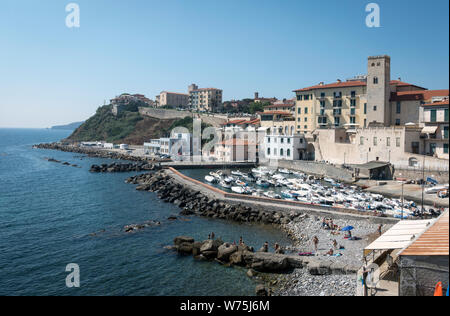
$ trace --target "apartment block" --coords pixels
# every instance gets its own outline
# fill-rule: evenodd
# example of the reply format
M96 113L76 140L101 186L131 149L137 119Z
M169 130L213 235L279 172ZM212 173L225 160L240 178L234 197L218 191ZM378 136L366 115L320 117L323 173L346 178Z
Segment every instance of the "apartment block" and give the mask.
M222 97L223 91L219 89L213 88L200 88L195 84L191 84L188 89L188 106L193 109L204 112L214 112L218 107L222 105Z

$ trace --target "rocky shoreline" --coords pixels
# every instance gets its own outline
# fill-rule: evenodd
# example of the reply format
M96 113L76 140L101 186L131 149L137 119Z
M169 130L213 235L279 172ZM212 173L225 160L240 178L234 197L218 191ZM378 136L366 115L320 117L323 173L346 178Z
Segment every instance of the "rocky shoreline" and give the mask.
M191 237L176 237L173 246L169 247L185 255L193 255L196 259L216 261L222 264L247 268L247 275L265 284L258 286L257 295L279 295L283 296L298 295L329 295L342 296L355 295L356 289L356 273L360 265L362 243L366 241L365 239L353 247L347 246L349 250L343 257L331 257L324 254L330 248L324 245L330 243L330 232L321 232L321 218L300 212L269 211L262 208L245 206L240 204L233 205L189 188L175 180L166 170L138 175L128 178L125 182L137 185L136 190L154 192L165 202L174 204L181 208L180 214L186 216L193 215L249 223L259 223L273 225L285 231L293 241L293 245L284 249L290 254L278 254L266 252L254 252L253 248L243 245L236 245L218 240L197 242ZM311 237L315 234L319 235L321 242L317 256L301 256L297 253L310 250ZM357 225L362 231L371 231L376 229L375 224L367 220L361 221L336 220L336 223Z
M37 149L56 150L64 152L69 152L81 154L85 155L92 158L103 158L108 159L123 160L139 162L143 162L156 161L149 158L139 157L117 152L111 151L94 149L90 148L84 148L71 145L67 145L59 143L44 143L42 144L38 144L33 146L33 148Z
M154 173L149 173L133 176L127 179L126 182L138 185L136 189L140 191L147 191L157 193L158 197L165 202L174 204L182 209L179 215L196 215L206 217L229 220L237 222L257 223L281 225L294 221L305 215L294 212L287 214L286 212L265 210L262 208L253 208L239 204L233 205L224 202L207 196L199 192L186 187L174 180L165 170L161 170Z

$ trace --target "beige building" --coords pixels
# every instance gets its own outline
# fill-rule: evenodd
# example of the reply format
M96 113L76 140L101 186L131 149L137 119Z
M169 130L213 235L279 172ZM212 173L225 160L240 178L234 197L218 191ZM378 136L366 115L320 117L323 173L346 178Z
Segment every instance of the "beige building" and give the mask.
M295 103L289 100L284 100L284 102L277 102L264 108L264 112L258 113L260 117L260 122L261 128L265 129L268 134L277 135L293 135L296 133L295 124L295 117L294 115Z
M217 161L227 162L246 161L256 161L258 156L258 147L257 143L241 138L230 138L232 139L225 140L216 144L214 148L214 152L211 156L215 157Z
M428 90L422 87L397 80L390 80L390 56L374 56L368 58L368 74L343 81L339 80L334 83L326 84L322 82L317 85L294 91L297 99L295 112L297 132L311 133L315 130L321 128L345 128L352 131L356 128L362 128L370 126L390 126L395 125L400 126L410 123L419 124L419 111L421 104L435 96L448 95L448 90Z
M186 94L172 92L162 91L159 96L156 96L157 106L161 107L165 106L185 108L188 106L188 102L189 96Z
M198 88L198 86L194 84L189 86L188 91L189 95L188 104L190 108L195 109L200 111L211 112L215 112L218 107L222 105L222 99L223 91L219 89L213 88Z
M449 99L440 101L427 103L422 105L422 114L423 116L421 122L425 125L421 133L425 143L425 152L427 155L431 155L438 158L449 159Z
M314 133L315 141L308 144L307 149L307 155L312 159L318 161L325 161L335 164L363 164L372 161L380 161L392 163L396 168L421 167L424 159L422 154L425 150L425 142L420 138L423 133L423 128L416 126L393 126L391 127L379 127L357 128L354 133L349 134L346 129L342 128L336 129L324 129L318 130ZM426 157L426 168L441 170L448 170L448 160L440 159L433 157Z

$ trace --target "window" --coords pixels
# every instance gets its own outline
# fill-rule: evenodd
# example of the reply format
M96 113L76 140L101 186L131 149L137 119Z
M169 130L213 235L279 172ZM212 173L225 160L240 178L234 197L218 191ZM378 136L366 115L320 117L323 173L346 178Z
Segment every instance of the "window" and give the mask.
M302 100L302 95L297 95L297 100L300 101Z
M323 116L325 115L325 110L323 109L320 110L320 115Z
M449 152L449 145L450 144L446 143L442 146L445 146L443 148L445 149L443 149L445 154L448 154Z
M433 155L436 153L436 143L430 143L430 154Z
M356 122L356 118L354 117L350 117L350 124L355 124Z
M287 149L287 156L290 157L291 155L291 153L290 149Z
M267 150L267 153L270 157L271 150L269 147Z
M301 114L301 108L299 106L298 110L298 114Z
M356 91L351 91L351 96L352 98L356 97Z
M310 96L311 95L304 95L304 100L309 100Z
M444 111L444 115L445 119L444 120L445 122L449 122L449 109L445 109Z
M280 140L282 145L284 142L284 138L281 138Z
M301 117L298 117L297 121L300 122L301 122Z
M400 126L401 124L401 120L400 119L396 119L395 124L396 126Z
M291 139L289 138L287 138L287 143L290 144L291 143Z
M361 136L360 139L360 145L364 145L364 137Z
M338 127L340 124L340 118L338 117L334 117L334 123L335 127Z
M305 124L304 129L308 129L308 125L306 125Z
M268 137L268 143L272 142L271 141L271 139L272 138Z
M308 109L309 108L305 107L304 112L306 114L308 114Z
M387 137L386 142L386 146L389 147L390 147L391 141L390 137Z
M430 113L430 121L432 122L436 122L437 120L437 116L436 118L437 111L435 110L431 110Z
M401 113L401 102L397 102L396 107L396 113L399 114Z
M367 103L364 103L364 114L367 114Z
M320 94L321 98L324 98L325 97L325 93L323 92Z
M400 147L400 137L396 137L396 147Z
M341 109L335 109L334 108L333 113L335 116L340 115L341 115L342 111Z
M320 106L321 108L325 108L325 101L320 101Z
M377 105L373 106L373 111L377 111L377 106L375 106Z
M353 99L351 100L350 101L350 106L352 107L356 107L356 101L357 100Z
M284 154L284 150L282 149L280 149L280 156L283 156Z
M378 77L374 77L373 80L373 84L378 84Z
M376 146L377 146L377 139L378 141L377 137L374 137L373 140L373 145Z
M444 139L448 139L449 137L449 126L444 126L444 136L443 134Z
M351 108L350 113L352 115L356 115L356 109L355 108Z
M308 120L306 116L304 119L304 122L307 122Z

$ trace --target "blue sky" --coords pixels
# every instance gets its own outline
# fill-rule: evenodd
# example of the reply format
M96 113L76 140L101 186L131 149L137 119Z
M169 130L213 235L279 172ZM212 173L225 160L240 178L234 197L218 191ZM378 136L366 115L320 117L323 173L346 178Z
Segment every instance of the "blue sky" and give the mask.
M367 28L365 6L372 1L354 0L318 0L314 1L294 0L126 0L42 0L2 0L0 14L0 127L44 127L87 119L107 100L123 92L143 93L152 98L162 90L184 92L189 84L196 83L202 87L215 87L224 89L224 100L252 97L255 91L266 97L294 97L292 90L322 82L332 82L366 72L366 59L368 55L389 54L392 59L392 77L432 89L449 88L449 5L447 0L391 0L375 1L381 7L381 28ZM79 4L81 11L81 26L78 30L65 27L65 6L71 2Z

